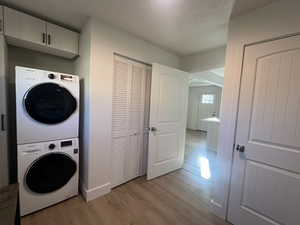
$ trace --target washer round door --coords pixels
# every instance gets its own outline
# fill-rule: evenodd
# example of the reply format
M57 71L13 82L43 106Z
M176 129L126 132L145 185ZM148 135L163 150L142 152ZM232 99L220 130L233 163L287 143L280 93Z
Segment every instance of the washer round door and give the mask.
M46 124L55 124L63 122L67 119L73 114L77 107L77 101L67 89L57 84L53 83L44 83L33 87L28 91L24 97L24 105L25 109L30 116L30 117L39 122Z
M43 194L52 192L57 190L61 188L66 185L75 174L77 169L77 165L75 161L70 157L65 154L61 153L51 153L43 156L36 160L30 167L27 171L25 178L25 182L28 188L33 192Z

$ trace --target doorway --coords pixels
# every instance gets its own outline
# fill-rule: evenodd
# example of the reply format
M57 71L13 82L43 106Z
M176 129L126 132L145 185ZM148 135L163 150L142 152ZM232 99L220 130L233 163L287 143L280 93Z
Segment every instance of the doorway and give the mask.
M155 63L151 66L136 61L128 58L115 55L114 59L115 69L114 77L112 121L112 188L146 174L148 180L158 177L182 168L184 157L185 140L188 97L188 73L179 70Z
M182 71L153 63L153 67L127 58L115 55L115 75L114 80L112 142L112 187L116 187L133 179L147 174L147 179L152 179L182 168L183 173L196 179L210 188L216 162L220 106L222 91L222 85L217 85L208 81L199 84L194 82L195 76L192 75L193 79L189 84L189 74ZM211 72L212 75L221 76Z
M216 162L218 145L218 141L220 121L219 117L222 94L222 83L218 84L210 82L208 74L212 76L219 76L220 78L224 78L224 68L220 68L215 70L205 72L205 79L202 78L201 73L196 75L191 75L189 86L189 90L188 113L186 135L185 154L183 168L185 171L193 175L199 181L206 185L206 191L210 192L212 188L212 181L215 175ZM218 74L214 72L218 70Z

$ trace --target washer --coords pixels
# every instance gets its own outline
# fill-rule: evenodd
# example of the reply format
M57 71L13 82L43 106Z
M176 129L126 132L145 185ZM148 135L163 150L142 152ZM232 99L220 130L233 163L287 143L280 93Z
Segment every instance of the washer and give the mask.
M16 66L16 108L17 130L17 143L20 144L35 143L45 141L66 139L78 137L79 117L79 77L73 75L35 69Z
M21 216L25 215L49 206L74 196L78 194L78 176L79 166L78 162L79 158L78 139L67 139L65 140L55 141L32 144L18 145L18 173L20 200L20 208Z

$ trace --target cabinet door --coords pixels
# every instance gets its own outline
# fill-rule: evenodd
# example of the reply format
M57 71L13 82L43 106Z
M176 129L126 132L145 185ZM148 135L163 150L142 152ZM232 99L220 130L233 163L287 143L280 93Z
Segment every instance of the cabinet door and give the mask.
M47 23L47 45L52 48L67 52L76 55L78 55L79 34L77 33L64 28L53 24Z
M40 45L46 45L46 39L43 34L46 34L46 22L37 18L31 16L21 12L5 7L4 10L4 17L5 35L15 41L17 40L20 41L25 41L28 43ZM8 42L10 42L9 39Z
M8 184L8 155L7 134L7 106L6 83L5 74L6 66L5 68L6 60L6 46L5 41L3 35L0 35L0 188Z
M0 75L0 188L6 185L8 185L8 159L7 132L7 122L6 95L6 81L4 76Z
M3 20L3 6L0 6L0 34L3 34L3 28L4 27Z

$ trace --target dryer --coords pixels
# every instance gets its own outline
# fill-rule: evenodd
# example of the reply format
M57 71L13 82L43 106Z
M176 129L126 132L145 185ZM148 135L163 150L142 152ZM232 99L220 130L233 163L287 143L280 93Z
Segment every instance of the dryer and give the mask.
M17 131L17 143L22 144L35 143L45 141L55 140L78 137L79 117L79 77L73 75L16 66L15 70L16 74L16 109Z
M79 166L78 162L79 158L78 139L67 139L56 141L44 142L33 144L18 145L18 179L20 187L19 189L20 207L21 216L34 212L74 196L78 194L78 180Z

